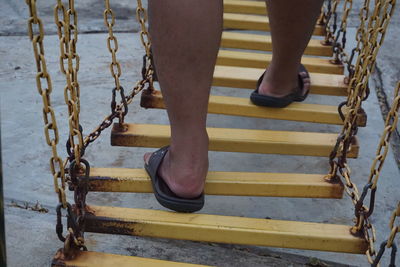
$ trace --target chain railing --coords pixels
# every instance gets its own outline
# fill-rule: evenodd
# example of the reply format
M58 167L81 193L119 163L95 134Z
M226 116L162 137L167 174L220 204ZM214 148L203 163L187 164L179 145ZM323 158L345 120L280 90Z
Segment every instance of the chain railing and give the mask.
M334 41L335 37L335 34L337 30L337 9L339 2L339 0L326 0L322 8L321 15L317 22L318 24L325 25L325 38L323 42L326 45L332 45Z
M78 74L80 61L80 57L77 53L76 48L78 40L78 27L77 22L78 20L74 0L68 0L68 7L65 7L61 0L57 0L57 3L54 9L54 19L57 27L60 44L60 71L65 75L66 81L66 85L64 89L64 94L65 102L68 106L69 122L69 130L70 128L69 138L67 146L70 161L75 160L79 165L81 156L83 156L83 142L82 129L79 122L80 104L80 86L78 80Z
M385 161L390 145L390 139L392 134L396 129L399 117L400 103L400 82L398 82L394 95L394 100L385 122L385 126L379 143L375 158L372 164L367 184L365 185L363 193L356 205L355 212L357 222L355 229L369 228L373 229L373 227L369 221L369 218L372 214L374 210L375 199L375 195L381 170ZM366 253L369 261L371 264L379 262L381 251L377 255L374 247L374 243L376 240L374 233L370 234L364 230L365 236L369 244L369 248ZM400 210L398 209L393 214L390 224L390 228L392 231L391 235L386 244L387 248L392 247L394 237L399 230L399 228L394 226L394 221L396 216L399 216ZM366 206L363 202L368 195L370 200L369 206ZM373 256L377 256L374 261Z
M116 59L116 53L118 49L117 39L111 30L115 23L115 16L110 6L109 0L106 0L106 8L104 12L104 20L107 27L109 35L107 39L107 42L109 50L112 55L112 62L110 65L112 76L114 77L116 86L113 90L113 95L111 103L111 107L112 113L106 116L103 120L84 140L84 150L99 137L104 130L111 126L116 118L119 118L120 127L123 127L122 123L126 114L125 111L128 110L127 106L132 103L134 97L146 88L146 89L151 91L154 90L153 83L154 68L152 63L151 48L151 43L148 31L146 26L147 18L147 14L142 4L142 0L137 0L136 17L141 26L140 38L146 53L142 70L142 79L138 81L129 94L125 96L122 86L120 85L119 78L121 74L121 70L115 77L113 70L113 66L120 66L119 62ZM119 90L121 98L118 104L116 102L116 91L117 85L123 90ZM110 45L113 40L114 46Z
M374 262L372 259L376 254L374 244L376 237L375 229L369 219L374 210L376 186L379 175L379 171L386 156L388 143L391 131L393 131L393 116L398 116L396 112L391 114L386 123L384 135L379 147L377 157L374 163L368 183L364 187L361 196L356 184L351 180L351 170L347 162L347 154L355 140L354 138L358 131L357 116L361 110L362 102L368 97L369 93L368 81L376 63L376 57L385 35L387 27L394 10L395 0L376 0L372 14L369 10L369 0L365 0L364 5L360 12L360 25L357 31L357 46L354 50L347 64L351 64L352 58L357 51L358 55L354 66L348 65L349 70L348 96L346 101L339 106L339 112L344 120L344 124L335 146L330 156L330 162L331 168L328 177L331 179L338 179L339 176L344 182L346 193L350 196L355 208L355 225L352 229L353 234L363 234L368 244L367 256L370 263ZM367 196L369 196L370 202L368 207L363 203ZM343 115L342 108L346 106L347 110L346 116ZM393 108L398 108L396 102Z
M389 238L385 241L381 243L379 252L377 254L376 258L372 261L371 265L372 267L379 266L379 262L381 259L386 249L391 249L390 259L390 263L389 267L395 267L396 263L397 246L395 243L395 239L397 234L400 233L400 221L396 226L396 219L400 219L400 202L398 202L397 206L393 212L390 219L389 225L390 235L389 233ZM371 262L372 258L370 261Z
M347 27L348 17L352 8L353 4L353 0L345 0L343 4L343 12L341 21L339 29L336 33L336 36L333 42L333 50L334 56L332 61L331 62L335 64L342 64L347 65L349 62L349 57L345 50L347 39L346 40L347 32Z
M67 208L67 205L65 193L66 184L65 180L64 165L62 160L58 154L57 149L57 145L59 142L59 134L54 110L51 104L51 94L53 89L50 75L47 71L47 67L44 52L43 39L44 41L44 33L42 20L38 17L36 7L36 0L25 0L29 7L28 34L33 46L33 51L37 69L36 82L38 91L42 98L43 104L43 108L44 130L46 142L51 148L52 152L52 155L50 159L50 168L54 181L55 191L58 195L59 201L63 208Z
M89 162L82 158L84 156L83 131L79 121L80 109L80 86L78 80L78 75L80 58L76 51L78 39L78 15L75 6L74 0L68 0L68 8L63 4L62 0L58 0L54 10L54 19L58 30L60 53L60 71L65 75L66 81L66 85L64 89L64 98L68 108L69 122L69 138L66 145L68 156L69 166L67 167L68 171L68 181L70 189L74 192L75 211L70 215L68 208L68 226L69 238L63 241L68 243L70 239L75 241L69 245L75 244L77 248L85 248L84 243L84 235L83 228L86 209L86 197L88 190L88 180L90 168ZM62 229L59 224L58 231L59 236Z
M113 32L113 28L115 24L116 18L114 13L110 6L110 0L105 0L105 9L103 14L104 18L104 22L108 30L107 45L108 49L111 54L112 61L110 64L110 70L111 74L114 79L115 85L114 89L112 90L111 111L115 113L119 114L119 122L122 126L125 116L128 112L128 105L125 97L124 88L121 86L120 79L122 72L120 63L117 59L116 54L118 50L118 41L116 37ZM119 94L122 105L117 105L117 93Z
M73 212L72 207L67 201L65 191L67 182L65 168L67 161L62 160L57 151L57 146L59 142L59 134L54 110L51 104L51 94L53 90L50 74L48 73L43 42L44 38L44 33L43 24L37 13L36 0L25 0L29 8L28 29L28 34L33 46L34 56L37 70L36 81L38 92L42 96L44 125L46 143L51 147L52 153L50 160L50 168L53 178L55 190L58 196L57 219L56 231L61 241L66 242L73 241L69 246L65 242L64 250L65 255L70 255L76 249L87 249L84 245L82 233L78 225L78 220ZM69 120L71 128L79 122L79 101L76 101L76 94L80 94L75 92L79 85L71 82L68 89L75 90L70 95L75 97L74 106L71 110L71 114ZM75 78L77 69L73 67L73 61L76 57L73 52L75 48L73 48L67 57L69 70L65 70L69 77L74 76ZM67 210L67 222L68 234L63 236L62 213L62 209ZM65 19L68 20L64 15L73 13L66 12L65 8L60 8ZM69 45L76 45L75 41L69 41Z

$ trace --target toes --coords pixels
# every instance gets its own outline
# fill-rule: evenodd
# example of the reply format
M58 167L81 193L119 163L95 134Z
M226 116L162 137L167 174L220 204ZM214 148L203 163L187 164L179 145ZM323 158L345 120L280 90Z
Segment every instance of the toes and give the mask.
M309 76L307 72L301 72L299 73L300 75L303 79L308 78L309 78Z
M310 89L311 81L308 73L306 72L300 72L299 74L303 81L303 92L304 94Z
M152 152L147 152L149 153L145 153L143 157L145 163L148 164L150 158L152 154Z
M308 91L310 90L310 85L311 85L309 80L308 78L308 82L304 82L303 85L303 94L304 94Z

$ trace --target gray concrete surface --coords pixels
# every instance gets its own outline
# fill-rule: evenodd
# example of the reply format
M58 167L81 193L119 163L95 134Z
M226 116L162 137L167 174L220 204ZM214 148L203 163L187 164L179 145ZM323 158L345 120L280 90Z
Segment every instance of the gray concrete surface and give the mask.
M57 202L48 168L49 149L44 143L41 113L41 99L37 93L34 78L35 72L30 42L25 35L25 22L27 11L23 3L5 0L0 0L3 8L0 12L0 40L1 130L2 134L8 258L10 266L47 266L56 249L61 246L54 232L55 221L54 208ZM365 256L357 255L243 246L232 246L157 239L87 234L89 249L106 252L222 266L303 266L308 263L310 257L317 257L325 261L334 261L329 265L335 266L340 263L361 266L367 266ZM80 30L92 34L84 34L79 37L78 50L81 57L80 81L82 93L82 123L87 133L109 112L109 101L113 84L108 68L110 57L106 48L106 34L98 33L104 29L99 4L92 0L79 6ZM207 203L202 213L304 221L351 224L353 213L349 198L338 200L207 196ZM328 167L326 159L314 157L305 157L212 152L210 156L211 170L325 173ZM359 136L362 145L360 157L356 160L350 160L355 182L361 186L366 182L383 124L379 102L374 91L364 107L368 114L368 128L360 129ZM398 188L400 184L399 173L393 154L389 153L380 181L377 197L377 208L372 219L376 226L380 243L388 234L387 222L396 202L400 199ZM110 147L109 132L105 133L85 154L94 167L142 167L141 155L150 149ZM338 131L340 127L314 124L231 117L219 115L209 115L208 125L214 127L331 132ZM399 78L398 54L393 53L393 48L399 48L396 37L400 33L398 9L381 52L382 57L378 63L378 68L382 69L380 79L371 80L371 88L382 85L390 101L390 92ZM53 104L57 113L62 143L66 140L67 121L62 89L65 83L58 66L58 43L52 23L46 30L49 34L45 40L47 60L54 87ZM139 77L142 51L137 33L119 33L118 37L120 46L119 56L123 69L122 84L127 88L131 88ZM127 194L89 193L88 203L100 205L161 209L151 194ZM165 111L140 109L136 98L127 117L127 122L156 123L167 123ZM125 12L118 22L121 31L134 31L137 24L130 18L133 14L134 1L119 1L118 11ZM213 88L213 94L230 95L246 97L249 91L224 88ZM309 103L339 103L342 98L313 96L308 99ZM52 22L50 5L48 1L38 1L42 8L45 21ZM31 208L38 201L49 213L41 213ZM350 36L354 36L354 25L351 25ZM61 143L59 150L63 156L65 152ZM24 202L28 202L28 209L22 208Z

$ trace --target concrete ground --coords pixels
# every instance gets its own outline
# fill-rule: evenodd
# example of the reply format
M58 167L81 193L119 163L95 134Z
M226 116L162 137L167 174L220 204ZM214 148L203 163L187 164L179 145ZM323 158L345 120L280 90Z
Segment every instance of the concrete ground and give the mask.
M55 215L54 208L57 202L48 168L49 150L43 138L43 124L41 116L41 99L36 90L34 78L35 72L30 42L26 35L26 23L27 9L22 1L0 0L2 8L0 12L0 47L1 123L8 262L10 266L48 266L53 254L61 245L55 234ZM246 246L226 245L148 238L86 234L89 250L221 266L325 266L309 259L316 256L333 267L343 264L367 266L366 256L358 255ZM96 0L78 2L78 9L82 34L79 39L78 52L81 57L81 66L79 79L81 87L81 121L86 133L92 130L109 111L109 103L113 82L108 69L110 58L107 50L100 4ZM345 224L352 225L353 208L348 196L341 200L265 198L257 197L229 197L207 196L207 201L202 213L239 216ZM210 152L211 170L234 171L326 173L328 168L326 158ZM130 33L138 28L133 19L135 3L127 0L117 3L120 49L118 53L123 69L122 83L127 88L131 88L139 77L143 51L137 34ZM364 107L368 115L368 127L360 129L361 150L359 159L349 161L353 171L352 176L360 188L365 184L383 125L381 110L382 101L373 90ZM54 89L52 100L57 116L62 141L59 147L60 154L65 155L63 144L67 138L66 109L63 98L64 79L59 70L58 61L58 42L51 16L51 6L48 1L38 1L45 21L50 23L45 40L48 68L52 77ZM391 212L399 198L400 176L395 157L390 152L380 178L376 207L372 220L377 229L379 244L389 233L387 224ZM382 87L387 101L391 101L391 91L400 76L399 65L400 55L392 52L400 49L397 38L400 32L400 17L398 7L378 59L378 73L371 82L371 88ZM95 167L121 167L142 168L142 154L150 149L111 147L107 130L87 151L87 158ZM209 114L208 126L216 127L328 132L337 132L341 128L337 126L243 118ZM161 209L151 194L132 194L90 193L87 201L92 204L140 208ZM168 124L164 110L142 110L135 99L126 121L131 122ZM213 88L213 94L228 95L247 97L249 91L224 88ZM311 95L308 103L338 104L342 98ZM348 39L354 38L354 25L353 17Z

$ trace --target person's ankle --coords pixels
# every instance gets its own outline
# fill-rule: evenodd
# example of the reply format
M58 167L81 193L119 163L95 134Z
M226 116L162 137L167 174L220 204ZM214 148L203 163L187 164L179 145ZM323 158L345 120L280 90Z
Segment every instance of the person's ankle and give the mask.
M167 154L166 159L166 164L162 166L161 175L166 179L169 186L172 191L177 195L181 197L187 198L191 198L199 196L202 192L204 188L205 181L208 170L208 155L203 156L195 155L195 157L186 156L180 157L183 155L176 156L171 154Z
M199 196L202 192L204 188L205 179L208 171L208 136L197 136L191 141L184 138L180 139L173 139L180 142L172 142L169 150L160 169L160 174L166 181L171 190L178 196L186 198L191 198Z
M272 67L268 67L266 71L262 82L259 87L259 93L261 94L273 96L277 97L281 97L290 94L294 88L296 88L298 84L298 78L297 71L295 72L287 70L280 70Z

